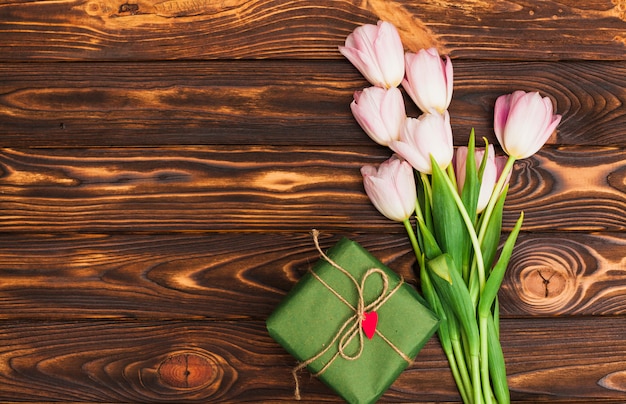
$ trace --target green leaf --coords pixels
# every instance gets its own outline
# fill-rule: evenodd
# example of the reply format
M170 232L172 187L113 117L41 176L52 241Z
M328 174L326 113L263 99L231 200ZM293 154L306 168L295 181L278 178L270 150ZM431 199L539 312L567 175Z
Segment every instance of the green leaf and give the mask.
M496 297L496 298L493 305L493 311L492 315L495 328L495 331L498 338L499 338L500 334L500 309L498 297Z
M478 176L482 183L482 179L485 168L488 161L488 157L489 145L487 137L483 137L483 140L485 144L485 152L483 155L480 166L478 172Z
M457 207L452 191L446 184L446 174L440 169L435 160L431 156L432 168L433 166L432 181L433 219L434 233L437 243L441 248L443 252L451 255L454 262L459 265L455 269L460 272L463 259L463 251L465 246L471 243L462 216Z
M426 261L426 264L431 271L436 275L435 279L439 278L444 280L451 284L452 284L452 279L451 272L454 272L454 265L451 261L451 256L448 254L442 254L431 260Z
M440 319L439 329L438 330L441 343L444 349L451 350L450 339L448 328L448 320L439 298L436 294L431 280L425 267L420 267L420 281L422 292L431 310L433 310Z
M468 150L466 162L465 179L463 190L461 194L461 198L468 213L473 217L475 222L480 186L480 180L476 169L475 150L475 141L474 130L472 127L468 144Z
M465 178L461 195L461 199L475 227L477 214L476 214L481 183L476 169L475 152L475 140L474 129L472 128L469 139L467 156L465 164ZM464 279L467 284L469 277L469 270L473 253L473 249L471 243L465 243L463 247L463 254L461 262L461 269Z
M515 226L509 235L504 245L498 261L491 272L487 280L479 301L478 310L480 316L488 316L491 312L491 307L496 297L501 284L512 253L514 245L522 225L524 215L522 212Z
M418 199L417 203L419 204L421 211L423 215L426 226L433 232L434 230L433 225L431 200L432 200L430 192L431 186L427 175L421 174L416 177L416 182Z
M481 244L481 248L483 255L483 260L486 270L490 269L493 265L493 262L498 248L501 236L502 222L503 209L508 190L508 184L502 192L497 201L491 214L490 218L483 217L483 220L488 220L485 235Z
M419 233L421 237L422 245L424 254L427 259L432 259L442 254L441 248L440 248L431 232L422 220L418 218L417 222L419 227Z
M474 309L470 297L469 292L459 273L455 269L455 264L451 255L445 253L427 262L426 265L436 276L431 277L434 286L443 303L448 305L453 311L470 343L471 346L477 347L479 342L478 331Z
M460 275L455 268L455 264L450 255L445 253L440 256L433 259L427 262L427 267L435 273L435 271L448 273L453 282L448 282L439 276L432 276L433 283L444 307L449 307L453 313L453 317L459 322L462 329L463 341L467 343L470 375L471 382L467 382L474 389L465 391L473 397L474 402L478 403L482 401L482 395L480 387L480 345L479 332L474 310L467 287L464 283ZM448 322L449 326L452 324L452 320ZM453 339L452 330L450 330L451 337ZM452 342L454 347L454 339Z
M438 330L438 334L441 345L449 361L450 367L460 392L466 402L467 392L471 390L471 385L464 357L454 348L460 346L459 339L459 332L456 319L451 312L449 317L447 312L450 308L445 308L435 291L425 266L420 267L420 279L423 293L428 301L431 308L440 320Z

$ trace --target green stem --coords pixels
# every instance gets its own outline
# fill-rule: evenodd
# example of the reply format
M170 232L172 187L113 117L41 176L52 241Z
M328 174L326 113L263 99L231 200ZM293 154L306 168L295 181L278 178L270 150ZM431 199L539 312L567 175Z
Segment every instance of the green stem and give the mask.
M467 369L467 363L465 357L464 350L459 340L459 333L457 328L456 332L453 336L454 329L450 326L450 339L454 356L459 365L461 379L462 385L457 384L458 388L463 387L466 392L466 395L468 395L468 403L474 403L474 398L472 394L473 391L472 384L469 373ZM452 321L456 321L454 318Z
M457 387L464 403L469 404L473 404L473 397L471 396L472 388L467 367L461 347L459 343L459 331L457 321L453 314L445 309L439 297L435 292L432 284L429 278L425 266L420 271L420 277L423 289L425 288L425 295L431 306L440 318L441 322L438 331L440 342L446 356Z
M415 254L419 262L421 262L422 258L422 253L420 248L414 231L409 219L405 219L403 222L404 225L411 243Z
M423 221L424 221L424 215L420 206L419 198L416 199L415 208L415 214L417 218Z
M480 369L483 394L486 404L492 404L492 396L490 382L488 348L488 318L479 314L480 340L480 361L481 371Z
M482 245L484 239L488 224L492 213L497 201L504 186L510 171L511 171L516 160L516 159L510 155L495 186L487 206L483 212L481 220L481 224L478 235L478 239ZM481 290L484 285L481 284Z
M472 381L474 387L473 391L474 399L475 404L483 404L483 396L481 387L480 362L479 353L472 353L471 355Z
M420 176L423 184L424 185L429 205L432 206L432 189L427 174L420 172Z
M446 170L447 174L455 188L456 189L458 189L458 183L457 185L456 175L453 168L452 164L449 164Z
M468 395L468 393L461 377L455 358L454 353L447 350L445 350L445 354L449 363L450 368L454 379L462 399L464 403L472 404L472 397ZM466 368L465 371L467 373Z

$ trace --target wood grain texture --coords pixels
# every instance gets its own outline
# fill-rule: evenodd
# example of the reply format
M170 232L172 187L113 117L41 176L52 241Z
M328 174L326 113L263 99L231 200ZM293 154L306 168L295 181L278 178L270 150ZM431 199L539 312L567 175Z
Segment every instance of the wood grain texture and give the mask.
M4 401L139 402L233 402L256 401L289 402L293 400L293 381L290 372L296 361L268 336L262 321L241 322L145 321L4 322L0 324L0 398ZM626 370L626 339L622 331L626 325L625 317L592 318L580 317L563 319L503 320L501 333L513 400L532 402L567 402L624 399L626 387L623 375ZM435 339L431 339L417 357L417 361L406 370L384 395L380 402L436 402L458 400L445 359ZM200 385L170 385L163 380L163 368L182 356L187 357L189 376L194 377L200 363L212 371ZM306 402L340 402L340 398L304 370L300 375L302 394Z
M162 1L88 0L69 0L60 2L15 0L0 5L0 56L4 60L148 60L238 58L340 58L335 49L356 26L382 19L389 20L398 26L409 48L436 46L456 57L559 60L568 59L624 60L626 16L624 0L594 0L581 3L575 0L539 2L510 1L492 2L480 0L460 3L442 0L418 1L359 0L349 1L286 2L277 0L166 0Z
M500 300L503 306L502 311L508 315L520 316L529 313L533 315L578 315L599 316L609 314L624 314L625 307L622 292L626 281L623 277L626 273L626 239L624 233L606 234L587 234L573 235L567 232L558 235L534 233L524 234L519 238L508 268L506 278L500 292Z
M389 157L389 152L373 146L369 148L210 147L197 148L16 149L3 149L0 154L0 227L6 232L39 232L238 231L307 231L319 225L346 231L384 230L390 232L403 232L402 226L388 220L376 212L364 192L359 168L363 165L380 163ZM525 211L524 229L528 231L623 231L626 227L625 150L618 148L546 148L538 154L516 163L504 216L504 228L511 228L520 212Z
M352 65L345 61L217 61L213 62L143 63L0 64L0 144L6 147L158 146L169 145L327 145L370 145L371 141L356 123L349 108L353 93L368 85ZM557 112L565 117L551 143L563 145L626 145L626 62L574 62L570 63L469 61L454 61L455 91L450 110L456 144L466 144L470 129L475 127L478 138L487 137L492 144L496 142L492 127L494 102L498 96L520 89L539 92L552 98ZM409 115L416 116L420 113L406 96Z
M308 233L220 233L216 234L111 235L103 234L22 235L0 234L0 320L31 320L130 319L225 320L236 321L267 318L284 296L319 258ZM626 237L623 233L569 234L524 233L520 236L500 294L501 312L507 318L521 318L541 316L622 315L626 314ZM407 239L404 235L339 233L334 234L323 232L322 247L327 249L344 236L357 241L411 284L419 289L413 269L415 259Z
M527 216L499 296L502 316L502 341L514 403L625 403L626 395L626 0L466 1L436 0L327 0L315 1L247 0L0 0L0 402L169 402L293 402L292 357L268 336L263 322L318 257L308 233L313 227L322 230L322 248L333 246L342 235L355 239L416 287L414 257L402 227L377 214L364 193L359 170L362 165L382 163L391 153L368 140L349 112L353 93L368 84L336 48L356 26L382 19L394 22L409 50L434 46L454 60L455 94L450 109L457 146L465 143L471 127L494 143L492 120L495 97L520 89L548 95L564 118L547 146L532 158L516 163L503 224L509 230L522 209ZM459 402L459 398L439 343L433 338L380 402ZM299 378L305 403L340 402L336 394L303 371ZM408 101L410 116L420 112Z

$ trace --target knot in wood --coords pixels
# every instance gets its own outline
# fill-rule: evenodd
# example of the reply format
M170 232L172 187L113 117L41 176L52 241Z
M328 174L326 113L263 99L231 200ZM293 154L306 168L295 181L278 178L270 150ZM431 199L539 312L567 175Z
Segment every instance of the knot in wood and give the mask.
M536 314L557 314L566 312L572 309L575 304L577 296L577 288L578 282L575 274L570 270L561 266L531 265L521 270L517 275L519 291L519 300L525 303L527 311Z
M566 276L560 271L548 267L544 268L536 268L532 271L528 271L524 280L524 286L528 293L537 299L546 298L553 298L564 292L567 281Z
M193 353L179 353L171 356L164 360L159 367L158 374L163 384L177 389L195 389L210 384L216 379L217 373L216 364L209 358Z
M126 2L128 3L121 4L119 8L119 13L129 13L132 15L137 14L139 10L139 5L137 4L133 4Z
M508 301L525 312L540 315L556 315L577 311L581 296L584 292L587 279L586 272L592 273L597 265L588 252L585 245L575 241L566 239L556 239L552 236L540 237L528 237L522 236L518 241L516 249L511 258L510 266L507 271L508 283L503 284L503 289L515 295Z

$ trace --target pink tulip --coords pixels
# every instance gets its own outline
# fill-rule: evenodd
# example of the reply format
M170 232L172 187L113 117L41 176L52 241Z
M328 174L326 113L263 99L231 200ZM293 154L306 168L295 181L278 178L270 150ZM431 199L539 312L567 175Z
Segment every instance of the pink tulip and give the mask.
M430 156L432 155L440 168L444 169L450 164L454 153L452 133L449 114L446 110L443 115L431 110L431 113L422 115L418 118L407 118L399 141L393 141L388 144L390 148L405 159L417 170L428 175L432 173L432 166Z
M390 141L399 139L402 127L406 118L405 105L401 91L395 87L385 89L378 87L370 87L354 93L354 100L350 105L353 114L356 120L371 139L382 145L387 146Z
M366 166L362 167L361 171L363 178L365 190L370 199L373 204L383 215L392 220L402 222L408 219L414 212L417 196L414 176L412 167L405 161L394 154L391 158L381 164L378 169L372 166Z
M404 49L397 29L390 22L379 21L377 25L368 24L358 27L346 38L345 46L339 46L339 50L363 75L371 84L384 88L398 87L404 76Z
M516 91L511 94L500 96L496 101L494 115L494 130L499 142L507 154L516 159L526 158L536 153L544 144L554 131L562 116L553 114L553 108L551 100L547 97L542 98L537 92Z
M487 161L483 173L477 208L477 213L482 212L486 207L497 182L503 170L507 160L506 156L495 156L494 145L488 145ZM460 195L464 187L466 172L466 163L468 151L468 147L459 147L456 152L455 157L455 171L459 193ZM485 149L475 149L475 156L476 168L479 168L485 153ZM508 183L511 173L509 171L508 177L505 181L505 184Z
M423 49L416 53L406 53L405 60L406 78L403 80L402 85L416 105L425 113L432 109L442 113L447 110L452 98L453 88L453 68L449 57L446 56L446 61L444 62L434 47L427 50Z

